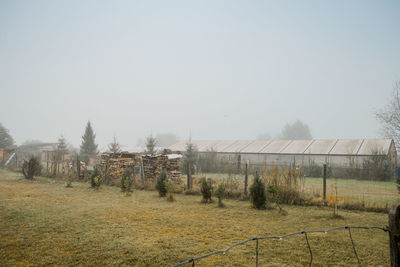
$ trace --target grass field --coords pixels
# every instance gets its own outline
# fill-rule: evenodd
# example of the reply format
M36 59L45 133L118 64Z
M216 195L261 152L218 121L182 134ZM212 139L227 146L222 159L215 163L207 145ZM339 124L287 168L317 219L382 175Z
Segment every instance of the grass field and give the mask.
M365 205L369 207L382 207L396 205L400 205L400 196L398 192L396 182L376 181L372 181L349 179L339 179L327 178L327 194L335 194L332 186L336 184L339 198L349 201L357 201L364 202ZM317 197L322 196L323 192L323 178L310 178L306 177L302 183L301 190L307 193L311 196ZM229 174L211 173L206 174L200 174L195 176L211 178L217 181L228 180ZM244 179L244 175L231 175L231 179L237 180L243 189ZM249 185L254 177L249 174ZM183 177L181 178L184 180L187 178Z
M383 226L387 225L387 215L382 213L339 211L343 219L333 218L331 208L321 207L283 206L289 214L283 215L276 210L267 210L261 211L250 208L249 202L233 200L225 200L226 208L217 208L216 204L201 204L199 196L176 195L176 202L169 202L159 197L155 191L136 191L129 197L123 196L118 187L103 186L99 191L92 190L87 183L73 183L73 188L65 188L63 180L55 179L39 178L33 181L27 181L18 174L0 169L0 261L2 266L59 265L63 266L78 265L116 265L167 266L209 252L225 248L236 242L255 236L278 235L301 230L322 229L338 226L348 225ZM348 266L357 264L347 232L342 231L326 234L310 234L309 238L314 258L314 266ZM283 240L260 241L260 266L300 266L309 264L309 255L304 236L294 236ZM356 248L362 264L372 266L389 265L388 234L379 230L352 230ZM196 262L196 266L255 266L255 242L233 249L226 255L215 256Z

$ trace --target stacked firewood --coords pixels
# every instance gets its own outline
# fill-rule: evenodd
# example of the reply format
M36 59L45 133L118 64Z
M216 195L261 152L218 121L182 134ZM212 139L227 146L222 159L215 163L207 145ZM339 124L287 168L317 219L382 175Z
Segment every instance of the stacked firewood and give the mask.
M144 174L147 179L157 179L163 169L167 172L167 178L172 181L179 182L181 181L180 176L180 157L171 157L171 155L157 155L153 156L149 155L142 156L143 162Z
M162 170L166 170L168 179L180 183L180 155L173 154L169 155L164 154L152 156L153 155L143 155L139 153L126 153L105 153L101 155L101 159L100 168L106 183L115 184L119 184L123 174L126 168L129 168L133 171L137 169L139 173L133 172L137 179L142 179L142 167L143 169L143 178L147 180L151 180L155 181L160 174Z
M138 153L126 153L105 153L101 155L101 159L100 168L106 183L113 184L119 184L124 173L127 168L134 170L135 166L140 167L141 165L141 158L140 160L141 155Z

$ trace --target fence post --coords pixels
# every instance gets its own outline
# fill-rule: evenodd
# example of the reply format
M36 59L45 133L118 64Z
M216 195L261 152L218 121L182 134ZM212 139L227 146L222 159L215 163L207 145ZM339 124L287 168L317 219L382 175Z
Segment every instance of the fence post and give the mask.
M188 190L192 190L192 182L191 171L191 167L190 160L188 160L187 165L187 184Z
M241 170L241 156L239 152L237 159L237 173L240 174Z
M141 161L141 175L142 185L142 189L145 189L145 178L144 167L143 158L142 156L140 157Z
M249 162L247 159L245 166L245 175L244 190L244 194L247 195L248 179L248 168Z
M326 201L326 184L327 168L327 164L325 164L327 163L323 164L323 200Z
M80 180L80 166L81 168L79 156L76 157L77 171L77 179Z
M389 234L390 250L391 266L394 267L399 267L400 265L400 245L399 247L400 239L400 206L395 206L397 207L394 207L390 210L388 218L389 222Z

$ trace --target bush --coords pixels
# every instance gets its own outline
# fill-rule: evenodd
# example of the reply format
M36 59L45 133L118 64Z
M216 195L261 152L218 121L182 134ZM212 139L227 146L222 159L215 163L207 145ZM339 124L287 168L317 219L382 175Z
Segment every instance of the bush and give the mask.
M268 202L277 203L277 205L280 201L279 198L279 194L277 189L275 185L271 184L268 185L267 194L267 200Z
M175 200L174 194L175 190L175 184L171 182L167 181L166 180L167 193L166 197L167 201L172 202L176 201Z
M133 186L133 182L132 175L131 171L127 168L124 172L121 181L121 191L127 195L129 195L133 190L132 191Z
M212 201L212 193L213 189L212 184L212 180L210 179L206 180L205 178L202 178L201 187L201 193L203 197L202 202L205 203L211 203Z
M260 178L258 173L257 171L254 177L254 181L251 187L250 188L250 199L254 208L259 209L265 209L266 207L266 193L265 186L263 182Z
M42 167L39 161L36 157L32 156L31 157L29 160L29 161L24 160L24 162L22 166L22 173L26 179L28 179L32 180L36 175L40 175Z
M222 200L224 198L225 194L225 188L223 184L220 184L217 189L216 191L216 195L218 199L218 206L220 207L224 207L224 203L223 205Z
M160 174L157 180L156 186L156 190L158 191L160 197L165 197L167 193L167 175L165 170L163 170Z
M72 187L73 175L71 172L68 176L66 183L66 188L70 188Z
M99 189L103 181L102 175L101 174L97 166L95 167L94 168L93 172L90 177L91 187L95 189Z

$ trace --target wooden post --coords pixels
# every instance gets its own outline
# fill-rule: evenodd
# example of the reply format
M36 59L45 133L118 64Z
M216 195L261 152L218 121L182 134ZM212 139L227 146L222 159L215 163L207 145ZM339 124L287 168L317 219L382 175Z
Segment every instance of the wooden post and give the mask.
M145 176L144 169L143 158L141 155L141 168L142 184L142 188L145 189Z
M79 181L80 177L80 166L81 168L80 164L80 160L78 155L76 159L77 169L77 178Z
M323 164L323 200L326 201L326 180L327 176L326 178L327 174L327 164Z
M237 173L240 174L241 172L241 154L238 154L237 161Z
M190 160L188 160L187 165L187 186L188 190L192 190L192 182L191 171L191 167Z
M45 151L46 155L46 173L48 176L49 172L49 155L47 150Z
M391 266L394 267L399 267L400 265L400 245L399 247L400 241L400 206L396 206L398 207L393 207L389 213L388 219L389 221L389 229L388 234L389 232L390 252Z
M249 162L247 159L245 166L245 175L244 190L244 194L247 195L248 179L248 168Z

